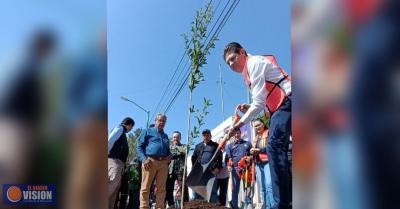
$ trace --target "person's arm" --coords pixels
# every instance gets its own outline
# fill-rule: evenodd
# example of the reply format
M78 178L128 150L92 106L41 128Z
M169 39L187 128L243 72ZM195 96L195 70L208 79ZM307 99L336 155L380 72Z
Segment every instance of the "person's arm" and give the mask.
M232 171L233 163L231 156L231 150L230 145L232 144L228 144L226 147L225 151L226 153L225 158L227 159L225 159L228 170L230 172Z
M139 135L139 140L138 140L136 148L137 154L141 162L143 162L148 158L145 155L145 145L147 144L146 139L146 135L147 129L146 129L142 131L140 137Z
M196 146L194 151L192 157L191 156L192 166L193 166L197 160L198 157L197 152L198 147Z
M185 157L186 149L186 145L182 145L179 149L179 153L177 154L177 158L181 158L184 159Z
M222 164L223 156L222 155L222 151L219 150L217 154L217 168L220 169L223 167Z
M250 153L250 151L252 147L252 143L248 141L248 143L247 141L248 147L246 151L247 151L247 155L251 154Z
M123 129L122 126L117 126L119 127L114 128L110 134L108 140L108 153L110 153L110 151L112 148L114 144L123 133Z
M168 139L167 142L167 156L171 156L172 158L172 155L170 147L170 139L169 141L168 136L165 137Z
M266 104L265 101L268 93L265 87L266 82L265 73L268 68L272 66L271 63L264 61L260 61L253 63L249 63L248 67L250 79L252 83L251 93L252 97L252 102L249 108L239 121L238 123L241 125L245 124L258 115L261 111L265 109Z
M226 153L226 157L225 155L226 160L224 161L228 162L231 157L230 145L229 143L226 147L225 151Z
M183 144L181 151L181 155L184 156L186 155L187 145L185 144Z
M214 159L211 163L210 168L211 172L215 175L217 175L217 174L222 167L222 152L219 152L221 151L216 148L220 145L218 143L214 143L215 148L214 153L215 154L216 154L215 158Z

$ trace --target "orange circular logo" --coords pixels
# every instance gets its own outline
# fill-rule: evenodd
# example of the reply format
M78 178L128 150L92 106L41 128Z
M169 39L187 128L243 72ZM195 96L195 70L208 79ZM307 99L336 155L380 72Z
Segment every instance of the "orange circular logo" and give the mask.
M7 193L7 198L12 202L16 202L20 201L22 197L22 193L21 189L15 186L12 186L8 188Z

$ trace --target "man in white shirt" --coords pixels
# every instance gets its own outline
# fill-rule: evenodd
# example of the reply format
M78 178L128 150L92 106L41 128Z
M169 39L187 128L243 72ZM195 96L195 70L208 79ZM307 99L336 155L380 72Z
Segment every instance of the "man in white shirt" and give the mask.
M121 124L114 128L109 135L108 142L108 171L109 203L109 208L113 209L118 191L121 183L121 180L124 168L129 152L129 148L127 140L126 133L131 131L135 124L134 119L127 117L121 123Z
M290 78L278 65L273 56L255 56L248 54L242 46L238 43L232 42L225 47L223 58L232 70L238 73L241 73L252 95L252 104L240 104L237 108L244 113L243 117L231 127L228 133L230 136L234 136L234 129L239 128L257 116L262 111L270 115L270 126L267 150L273 185L273 193L276 205L272 208L277 208L282 209L291 208L291 184L289 172L290 167L287 156L288 146L291 133L291 82Z

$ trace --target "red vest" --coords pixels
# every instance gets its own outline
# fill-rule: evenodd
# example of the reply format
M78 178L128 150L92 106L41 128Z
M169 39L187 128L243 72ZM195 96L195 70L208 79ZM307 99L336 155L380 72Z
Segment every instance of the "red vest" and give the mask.
M275 112L281 105L287 96L285 92L280 85L284 80L291 80L290 76L278 65L276 60L274 56L272 55L265 55L263 57L271 62L274 66L275 68L276 66L282 75L282 78L277 82L273 82L268 80L268 78L266 79L266 83L265 87L268 93L267 97L266 98L266 106L271 113ZM242 74L244 78L245 82L250 89L251 87L251 83L247 67L247 61L246 59L246 64L245 66Z
M267 147L268 143L268 135L269 131L267 128L263 133L260 139L257 138L257 136L253 139L254 145L257 148L262 148ZM262 153L261 151L258 155L257 160L261 161L262 162L266 162L268 161L268 157L267 153Z

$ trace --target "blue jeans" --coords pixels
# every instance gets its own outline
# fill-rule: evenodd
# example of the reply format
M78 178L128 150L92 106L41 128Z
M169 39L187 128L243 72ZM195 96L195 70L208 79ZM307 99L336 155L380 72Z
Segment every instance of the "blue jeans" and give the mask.
M175 208L180 208L181 206L180 205L181 199L176 197L174 197L174 204Z
M291 197L290 193L291 189L290 172L290 166L287 155L288 147L289 142L291 133L291 95L285 99L285 100L279 109L271 115L270 123L270 127L268 139L268 145L267 150L272 183L272 187L274 199L276 203L276 208L283 209L288 209L291 202Z
M263 202L266 209L270 209L274 207L275 205L272 188L271 175L269 165L268 163L261 163L256 165L257 183L259 185L259 189L262 199L263 197Z
M233 186L232 197L232 201L231 199L233 209L238 209L238 196L240 185L240 179L238 175L237 176L237 172L236 168L232 168L232 180Z
M232 171L232 180L233 186L231 206L232 206L232 209L238 209L238 197L240 188L240 184L241 180L238 175L237 172L236 168L233 168ZM249 195L245 190L246 199L245 197L245 202L241 208L247 208L247 206L252 204L252 199L247 195Z
M212 190L211 196L209 202L212 203L218 203L218 197L217 184L217 180L215 177L215 179Z

